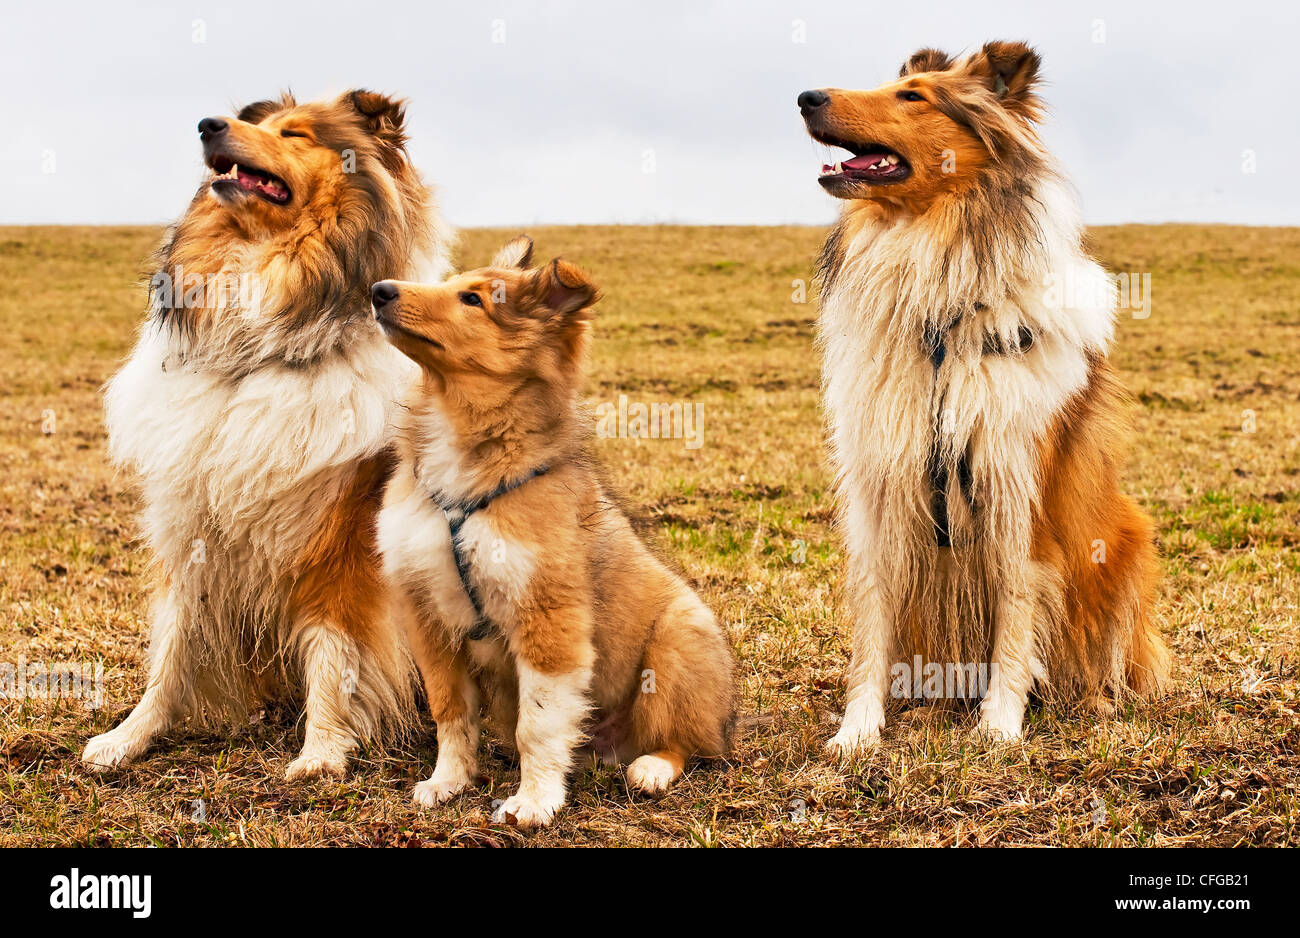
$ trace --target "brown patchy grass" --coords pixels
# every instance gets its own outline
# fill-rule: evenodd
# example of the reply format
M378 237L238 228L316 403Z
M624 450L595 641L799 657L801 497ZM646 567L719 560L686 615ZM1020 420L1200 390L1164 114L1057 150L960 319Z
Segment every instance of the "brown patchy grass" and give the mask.
M807 278L822 231L802 228L571 227L534 230L542 255L560 252L590 268L604 287L590 388L593 400L688 400L704 404L704 448L690 452L678 441L601 441L602 457L651 538L691 577L726 623L738 651L746 725L731 759L697 767L660 802L630 797L618 773L601 768L576 775L571 803L551 830L531 836L488 823L490 804L517 781L517 768L493 751L485 761L486 786L431 814L411 807L410 786L433 765L430 738L403 750L366 753L343 782L290 786L281 775L301 739L293 710L273 710L231 738L178 733L130 769L101 780L82 771L75 760L87 737L120 721L142 688L146 600L129 483L106 464L98 389L128 349L144 302L135 277L158 232L139 228L0 228L0 314L5 382L1 396L0 661L104 662L106 701L97 713L74 701L0 701L0 844L318 845L363 844L805 845L816 844L1295 845L1298 814L1296 607L1300 574L1300 229L1130 225L1093 231L1094 250L1112 270L1153 272L1154 314L1121 323L1114 358L1140 404L1128 488L1158 520L1165 572L1157 616L1177 658L1173 693L1107 720L1036 710L1024 744L991 750L974 744L971 715L916 708L895 719L877 753L845 769L826 763L820 749L841 704L848 629L835 615L841 556L830 523L812 335L813 303L794 304L792 280ZM463 240L463 259L480 264L507 233L471 230ZM55 412L55 433L41 433L46 410ZM204 801L206 819L193 818L194 800Z

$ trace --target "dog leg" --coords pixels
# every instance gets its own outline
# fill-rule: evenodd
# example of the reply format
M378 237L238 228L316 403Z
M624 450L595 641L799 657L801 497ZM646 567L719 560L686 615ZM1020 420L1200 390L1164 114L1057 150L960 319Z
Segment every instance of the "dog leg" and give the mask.
M520 753L521 783L518 791L503 803L492 816L495 822L512 822L522 827L530 828L548 825L566 799L566 779L576 751L582 740L581 724L589 708L587 692L592 673L590 663L568 671L548 674L536 669L521 657L517 663L519 679L519 712L516 728L516 742ZM588 647L583 657L589 663L593 655Z
M842 759L848 759L877 743L885 721L885 707L890 681L890 658L894 644L893 614L873 579L867 578L865 583L855 591L851 607L858 614L854 624L852 657L847 677L847 697L846 710L839 730L827 744L827 751Z
M997 741L1014 740L1020 738L1029 694L1036 677L1043 676L1044 670L1039 660L1034 628L1035 600L1027 583L1018 583L1001 594L995 614L992 672L986 695L980 706L981 715L978 731Z
M465 711L459 716L454 717L446 713L439 719L436 715L437 753L434 771L429 779L416 785L413 794L413 800L426 807L432 807L449 800L474 783L477 773L477 751L480 734L477 694L469 675L462 677L461 706ZM452 688L448 688L448 693L457 693Z
M190 684L193 676L192 647L182 625L178 605L172 596L166 596L155 610L149 655L149 679L141 700L126 719L114 729L90 739L82 755L82 762L93 771L100 772L129 763L143 753L157 736L164 732L182 715L187 701L192 699Z
M350 717L351 697L357 691L360 678L360 655L355 642L339 629L315 623L302 628L296 636L295 647L306 691L305 720L305 741L299 756L289 765L285 773L288 780L295 781L324 776L343 776L350 753L356 748L357 742Z
M431 716L435 722L437 735L437 758L432 776L414 787L413 798L416 803L431 808L449 800L474 783L477 773L477 752L480 734L478 689L470 675L464 649L451 650L435 626L426 626L404 597L395 599L395 617L404 622L410 645L423 678Z

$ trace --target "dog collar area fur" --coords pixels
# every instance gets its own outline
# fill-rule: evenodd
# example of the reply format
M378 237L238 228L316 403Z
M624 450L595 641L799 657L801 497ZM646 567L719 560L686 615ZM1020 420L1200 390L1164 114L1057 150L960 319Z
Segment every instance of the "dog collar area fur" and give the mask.
M476 512L484 508L495 499L516 489L537 477L549 472L549 466L541 466L514 480L503 482L491 492L476 499L458 501L448 498L442 492L431 492L427 495L444 513L450 529L450 543L458 576L475 612L475 624L467 635L470 640L484 640L492 633L494 625L484 612L481 600L471 580L469 563L459 536L465 522ZM418 484L422 485L417 469L413 466Z
M931 494L931 510L937 547L951 547L950 524L947 505L948 467L942 457L940 442L944 409L941 400L936 410L936 419L931 444L928 471ZM926 350L932 366L935 392L937 394L939 371L947 355L947 336L961 320L960 313L944 327L927 326L925 337ZM1027 326L1020 326L1014 343L1008 343L996 334L986 334L982 346L983 355L1023 354L1033 346L1034 333ZM963 452L957 464L958 479L961 491L972 511L975 507L973 479L968 452ZM976 302L973 309L980 312L986 308L985 304Z

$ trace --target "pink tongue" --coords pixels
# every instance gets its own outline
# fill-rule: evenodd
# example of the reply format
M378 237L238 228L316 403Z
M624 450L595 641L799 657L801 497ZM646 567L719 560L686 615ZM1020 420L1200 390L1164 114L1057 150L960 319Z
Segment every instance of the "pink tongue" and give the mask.
M237 175L239 183L242 188L248 191L252 191L256 189L260 181L255 177L240 170Z
M888 154L884 152L877 152L864 154L843 162L842 167L847 169L862 170L867 169Z

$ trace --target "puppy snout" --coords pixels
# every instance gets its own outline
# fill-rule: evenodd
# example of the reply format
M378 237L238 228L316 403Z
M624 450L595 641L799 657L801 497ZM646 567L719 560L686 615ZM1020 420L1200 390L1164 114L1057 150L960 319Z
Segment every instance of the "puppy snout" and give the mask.
M802 114L806 117L829 102L830 97L826 92L819 90L806 90L798 95L797 102Z
M381 281L372 285L371 292L372 303L375 310L379 310L396 299L399 295L398 287L392 281Z
M198 125L201 140L205 143L212 139L225 133L228 128L228 124L224 119L213 117L208 117L201 120Z

